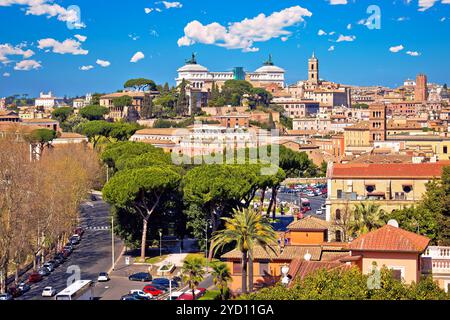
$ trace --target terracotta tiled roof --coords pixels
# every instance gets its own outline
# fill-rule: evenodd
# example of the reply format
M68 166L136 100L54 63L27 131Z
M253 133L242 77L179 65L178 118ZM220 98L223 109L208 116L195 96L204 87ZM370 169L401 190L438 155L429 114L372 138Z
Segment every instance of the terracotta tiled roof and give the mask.
M80 134L67 132L62 132L58 138L59 139L83 139L87 137Z
M379 229L361 236L349 244L349 249L355 251L382 251L405 252L414 252L421 253L426 249L430 241L430 239L426 237L395 227L387 225Z
M176 132L181 129L175 128L148 128L150 129L145 129L139 130L134 134L139 135L159 135L170 136L175 135Z
M327 230L329 227L329 223L326 221L317 218L312 216L309 216L304 218L293 222L286 228L291 231L312 230L320 230L318 231Z
M272 246L270 249L269 247L265 249L260 246L255 246L253 253L254 260L285 260L290 261L296 259L296 258L301 259L308 253L312 255L311 259L316 261L320 260L321 254L321 246L315 246L307 245L305 246L287 246L280 250L279 246ZM221 258L226 259L242 259L242 254L239 250L235 249L221 256Z
M289 274L292 279L304 279L308 275L319 270L323 269L327 270L340 269L348 269L352 267L339 262L333 262L311 261L306 261L297 259L292 261L290 265L290 269Z
M331 178L333 179L344 178L368 178L372 179L381 178L405 178L403 179L420 178L429 179L441 177L443 168L446 166L450 166L450 161L442 161L434 163L425 163L413 164L401 163L403 164L394 163L387 165L379 163L375 164L336 164L333 166Z
M344 128L345 131L358 130L369 130L369 122L364 121L364 122L357 123L351 126Z

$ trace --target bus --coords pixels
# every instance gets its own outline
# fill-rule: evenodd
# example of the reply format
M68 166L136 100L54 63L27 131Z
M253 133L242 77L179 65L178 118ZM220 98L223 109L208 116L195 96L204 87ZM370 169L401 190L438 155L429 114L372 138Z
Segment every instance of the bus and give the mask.
M75 282L71 285L59 293L55 296L55 300L65 301L76 300L93 300L94 296L94 285L93 281L89 280L80 280Z
M301 212L303 213L307 213L305 212L311 211L311 204L309 200L305 198L301 198Z

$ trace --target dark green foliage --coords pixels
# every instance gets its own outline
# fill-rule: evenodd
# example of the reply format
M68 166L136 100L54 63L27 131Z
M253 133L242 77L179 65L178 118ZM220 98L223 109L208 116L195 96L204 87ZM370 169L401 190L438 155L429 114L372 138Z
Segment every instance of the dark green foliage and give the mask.
M80 109L80 115L84 118L90 121L101 120L103 119L105 115L109 112L107 108L97 105L92 105L84 108Z

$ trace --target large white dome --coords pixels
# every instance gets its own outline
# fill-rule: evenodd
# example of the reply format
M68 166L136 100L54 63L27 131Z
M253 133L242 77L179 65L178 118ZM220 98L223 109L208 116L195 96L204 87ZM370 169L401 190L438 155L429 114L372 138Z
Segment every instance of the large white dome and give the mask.
M178 69L178 72L208 72L208 69L205 67L201 65L197 64L187 64L182 67Z
M254 71L257 73L285 73L285 70L279 67L272 65L265 65Z

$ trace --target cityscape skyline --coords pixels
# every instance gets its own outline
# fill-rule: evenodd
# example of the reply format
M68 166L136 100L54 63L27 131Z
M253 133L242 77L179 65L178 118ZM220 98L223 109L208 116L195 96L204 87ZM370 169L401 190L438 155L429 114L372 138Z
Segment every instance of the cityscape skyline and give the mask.
M14 21L22 26L17 32L2 35L0 42L0 96L26 93L35 97L42 91L51 90L60 96L84 95L88 91L109 92L121 88L123 81L131 77L148 77L159 83L175 84L176 71L193 52L197 52L199 63L214 71L229 71L234 67L240 66L249 71L257 70L271 53L276 64L286 70L286 84L291 84L307 78L307 60L314 51L321 61L322 78L350 85L379 85L391 87L401 86L406 78L414 79L417 73L427 73L430 82L443 84L447 82L448 60L444 59L449 43L444 41L450 8L447 1L395 1L391 3L377 3L381 17L381 29L369 29L368 24L377 22L377 10L367 12L373 1L307 1L285 1L281 4L271 0L254 7L254 1L236 4L210 4L197 1L163 2L136 1L124 8L117 1L105 7L82 0L76 2L74 7L67 1L41 1L0 1L0 12L7 17L0 22L0 27L4 29ZM45 11L44 5L58 9ZM110 24L123 18L124 23Z

